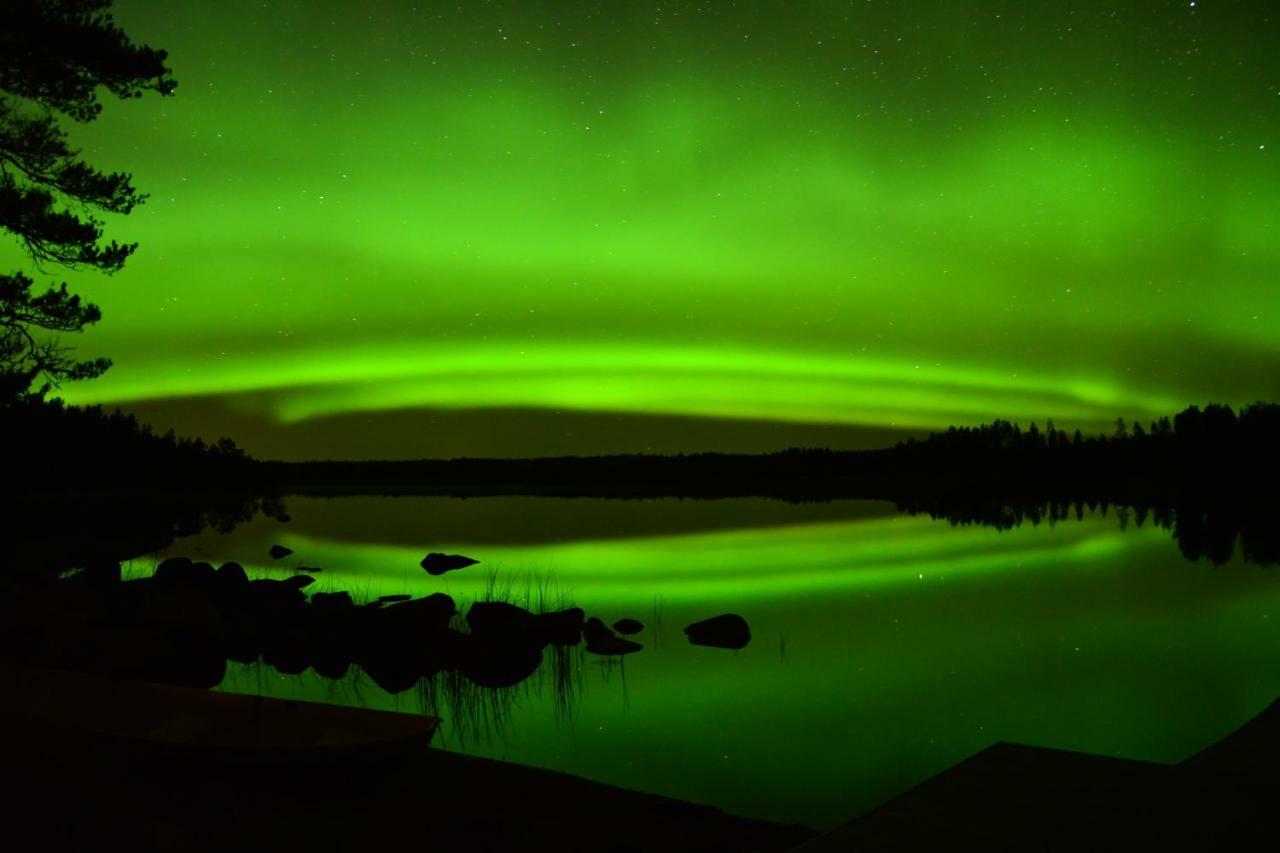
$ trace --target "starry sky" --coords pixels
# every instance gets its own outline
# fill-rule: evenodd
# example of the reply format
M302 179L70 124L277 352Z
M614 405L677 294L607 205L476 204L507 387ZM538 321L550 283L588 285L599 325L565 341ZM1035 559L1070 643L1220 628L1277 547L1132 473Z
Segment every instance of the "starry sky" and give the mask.
M119 404L166 428L232 436L256 454L292 458L776 449L792 444L869 447L921 430L1000 417L1101 430L1118 416L1146 419L1196 403L1280 398L1280 17L1272 2L902 2L676 3L173 2L117 0L117 20L135 40L166 49L180 85L174 97L113 103L73 137L96 166L130 171L151 200L109 231L142 247L119 275L66 277L104 309L103 322L76 341L85 355L110 355L117 364L103 379L63 388L69 402ZM4 267L22 266L19 252L0 246Z

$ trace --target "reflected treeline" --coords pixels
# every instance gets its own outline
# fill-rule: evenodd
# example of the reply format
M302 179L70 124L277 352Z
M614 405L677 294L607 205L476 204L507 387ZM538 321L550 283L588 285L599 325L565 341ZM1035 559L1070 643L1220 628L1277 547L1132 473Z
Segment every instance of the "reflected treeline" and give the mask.
M1026 430L1003 420L976 428L954 428L921 441L907 441L894 450L904 458L903 472L933 470L939 475L934 488L899 489L893 501L905 512L922 512L960 524L980 524L1005 529L1024 523L1036 524L1083 518L1085 512L1114 512L1121 526L1153 524L1169 531L1187 560L1205 559L1219 565L1238 555L1247 562L1269 566L1280 561L1280 525L1276 524L1277 447L1280 443L1280 406L1258 403L1236 412L1228 406L1190 407L1171 419L1162 418L1145 425L1118 420L1113 435L1088 437L1059 430L1050 421L1042 431L1034 423Z
M108 561L118 562L165 550L176 540L210 530L227 533L261 515L282 520L289 519L282 499L234 489L206 490L194 489L169 491L129 490L123 492L44 494L8 494L0 498L0 512L10 533L0 539L0 583L32 576L54 576L70 568Z
M1182 555L1189 561L1207 560L1216 565L1224 564L1237 555L1246 562L1261 565L1280 564L1280 532L1274 505L1266 503L1229 501L1197 502L1186 500L1176 504L1125 503L1096 498L1056 499L1029 498L1024 500L984 499L967 496L942 496L897 502L901 511L913 514L924 513L936 519L945 519L955 525L980 525L1006 530L1025 524L1036 525L1081 520L1088 514L1113 515L1121 529L1153 525L1170 532Z

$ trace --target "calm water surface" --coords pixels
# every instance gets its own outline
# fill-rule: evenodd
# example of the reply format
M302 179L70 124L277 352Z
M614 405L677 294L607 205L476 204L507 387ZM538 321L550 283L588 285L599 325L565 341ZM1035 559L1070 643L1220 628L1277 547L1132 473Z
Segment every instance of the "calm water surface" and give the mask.
M531 681L506 691L480 691L452 678L392 697L357 673L341 681L280 674L265 665L232 665L222 689L440 714L445 719L438 746L561 770L610 783L715 805L735 813L828 828L1000 739L1159 761L1177 761L1233 730L1280 694L1280 584L1275 570L1235 562L1219 567L1184 561L1166 532L1149 526L1122 531L1114 516L1000 531L896 514L890 504L856 501L796 505L764 500L707 501L400 497L289 500L290 524L262 517L227 534L208 533L178 541L168 552L217 561L234 560L265 576L302 565L324 567L312 590L347 589L358 597L449 592L464 610L469 601L497 594L535 609L573 603L609 622L628 615L644 622L643 651L621 660L604 660L579 650L546 662ZM754 638L741 652L690 646L682 626L725 611L743 614ZM463 552L482 564L436 579L417 566L426 551ZM296 552L278 564L265 555L275 542ZM134 561L134 571L149 572L150 559Z

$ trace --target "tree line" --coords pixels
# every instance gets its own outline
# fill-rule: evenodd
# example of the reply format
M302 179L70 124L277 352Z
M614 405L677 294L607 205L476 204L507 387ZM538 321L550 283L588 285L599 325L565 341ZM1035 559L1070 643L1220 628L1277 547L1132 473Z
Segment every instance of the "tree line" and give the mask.
M1236 410L1225 404L1189 407L1173 416L1153 420L1146 424L1117 419L1113 433L1084 436L1080 430L1061 430L1050 419L1042 430L1034 421L1027 429L1003 419L975 427L957 427L897 444L893 454L911 467L927 464L981 471L1007 479L1050 478L1060 480L1145 478L1152 482L1223 480L1257 481L1264 472L1275 473L1280 429L1280 404L1258 402Z

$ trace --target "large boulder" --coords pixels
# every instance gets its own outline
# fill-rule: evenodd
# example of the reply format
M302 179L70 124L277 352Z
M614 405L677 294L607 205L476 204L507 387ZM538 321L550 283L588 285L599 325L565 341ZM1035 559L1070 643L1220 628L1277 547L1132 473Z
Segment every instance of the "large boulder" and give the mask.
M480 561L461 555L432 552L427 554L419 564L431 575L437 576L476 564Z
M751 636L749 627L745 619L737 614L730 613L720 615L688 625L684 631L691 643L700 645L731 649L739 649L744 647L750 642Z
M310 605L317 614L340 613L346 613L354 608L354 603L348 591L339 591L330 593L318 592L312 595L310 599Z
M169 628L178 628L194 632L214 633L221 629L222 617L205 590L194 587L181 587L169 588L161 587L143 601L139 610L140 622L145 625Z
M466 615L466 621L473 634L495 636L509 638L524 638L532 633L536 622L536 615L525 609L508 602L474 602Z
M228 586L248 585L248 577L246 572L242 565L232 560L221 565L216 571L216 576L219 582Z
M382 610L389 619L411 623L423 628L434 630L445 628L457 612L456 603L449 595L442 593L434 593L426 597L391 603Z
M614 630L623 635L631 635L636 634L642 631L644 626L640 621L633 618L625 618L617 620L613 625Z
M577 646L581 640L585 614L581 608L575 607L563 610L540 613L535 618L536 631L549 643L561 646Z
M162 579L179 575L190 569L194 562L189 557L171 557L162 561L158 564L154 573L155 577Z
M158 583L166 585L176 585L208 588L212 586L215 580L215 571L212 565L206 562L194 562L184 556L163 560L155 570L154 577Z
M465 677L481 687L500 688L513 686L532 676L541 664L543 655L541 646L507 642L499 636L473 634L464 638L455 651L457 666Z
M271 579L259 579L248 582L245 602L258 618L280 617L284 613L294 611L305 605L306 599L301 589L279 580Z

